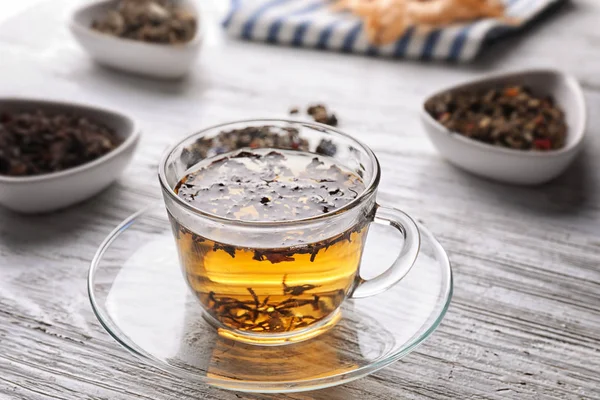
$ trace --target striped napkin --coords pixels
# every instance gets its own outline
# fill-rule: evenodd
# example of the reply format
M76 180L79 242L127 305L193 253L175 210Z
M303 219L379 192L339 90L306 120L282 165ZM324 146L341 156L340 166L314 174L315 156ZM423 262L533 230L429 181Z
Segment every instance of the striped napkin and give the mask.
M362 29L362 21L350 13L330 11L328 0L231 0L230 10L223 23L226 30L231 36L252 40L289 45L367 54L418 59L430 59L466 62L475 58L485 44L516 30L532 20L549 7L564 0L505 0L507 15L521 22L516 25L493 19L486 19L466 24L458 24L426 32L410 29L397 42L380 47L370 46Z

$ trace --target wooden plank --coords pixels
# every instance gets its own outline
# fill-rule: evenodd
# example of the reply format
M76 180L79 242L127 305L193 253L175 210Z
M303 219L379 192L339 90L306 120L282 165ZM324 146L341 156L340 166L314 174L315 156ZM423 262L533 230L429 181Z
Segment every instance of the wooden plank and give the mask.
M101 104L125 110L143 122L144 136L132 166L119 182L93 200L52 215L27 217L0 210L0 399L272 399L405 399L589 399L600 398L600 169L599 115L591 112L589 135L583 153L565 175L550 184L535 188L519 188L488 182L459 171L442 160L426 139L416 114L423 98L437 88L487 72L527 67L555 66L572 72L583 82L590 110L600 109L600 37L596 28L600 7L595 0L583 0L562 8L560 14L493 48L472 66L411 63L236 42L211 37L194 74L182 82L155 82L98 68L79 49L63 27L65 12L76 1L46 2L0 26L0 42L3 94L46 96ZM159 197L156 170L158 158L169 143L204 126L233 119L285 115L289 107L322 100L337 112L342 128L370 145L381 160L383 175L380 198L383 203L396 205L418 218L438 236L453 261L456 284L454 302L440 328L415 354L367 378L339 387L310 393L270 396L235 394L186 382L145 365L120 348L100 327L89 307L85 285L88 264L102 238L123 218Z

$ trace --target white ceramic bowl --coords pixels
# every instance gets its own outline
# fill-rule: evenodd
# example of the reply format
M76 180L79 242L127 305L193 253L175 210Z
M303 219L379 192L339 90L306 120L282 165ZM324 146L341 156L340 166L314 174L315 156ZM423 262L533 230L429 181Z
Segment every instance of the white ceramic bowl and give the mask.
M117 179L130 161L139 140L140 133L134 120L120 113L94 107L74 104L49 101L22 99L0 99L0 113L8 111L23 111L39 109L50 112L65 112L83 116L111 127L123 141L117 148L97 159L73 168L58 172L24 177L16 177L0 175L0 204L15 211L26 213L39 213L57 210L82 201L94 195L104 189Z
M180 1L181 5L195 14L198 21L198 28L195 36L191 41L184 44L172 45L147 43L140 41L120 38L110 35L101 33L91 29L92 22L106 15L107 11L116 7L119 0L102 0L84 4L73 12L70 23L71 32L84 49L100 64L133 73L164 79L173 79L182 77L189 71L198 55L202 42L202 26L198 12L193 3L187 0Z
M442 156L455 165L476 175L508 183L526 185L541 184L554 178L565 170L581 149L586 127L586 108L584 96L580 86L576 79L566 74L551 70L531 70L527 71L496 75L448 88L434 94L430 98L449 91L478 90L509 85L526 85L537 95L551 95L564 111L568 129L565 147L557 150L547 151L528 151L508 149L480 142L450 131L428 114L423 104L421 111L421 118L430 139Z

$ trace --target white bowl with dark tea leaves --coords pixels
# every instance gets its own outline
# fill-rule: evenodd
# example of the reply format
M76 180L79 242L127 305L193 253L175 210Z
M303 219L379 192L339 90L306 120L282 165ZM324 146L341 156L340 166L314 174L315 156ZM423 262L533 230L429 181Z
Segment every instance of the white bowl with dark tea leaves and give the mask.
M199 14L192 1L184 0L166 4L156 1L114 0L102 0L83 4L73 12L70 23L71 33L95 61L102 65L132 73L156 78L169 79L179 78L188 73L199 53L202 42L202 35Z
M495 75L454 86L435 93L426 100L421 110L421 118L427 133L435 148L451 163L476 175L511 184L532 185L544 183L560 175L574 159L581 149L586 128L586 107L583 92L576 79L559 71L549 70L529 70L520 72Z
M61 102L27 99L0 98L0 205L21 213L37 213L48 212L64 208L87 199L103 190L118 178L129 163L135 151L140 135L136 122L124 114L90 106Z

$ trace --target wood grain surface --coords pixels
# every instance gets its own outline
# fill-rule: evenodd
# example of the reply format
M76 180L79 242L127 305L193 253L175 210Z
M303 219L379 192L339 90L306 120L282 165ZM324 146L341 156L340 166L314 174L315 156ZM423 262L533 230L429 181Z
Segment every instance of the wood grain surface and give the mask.
M45 216L23 216L0 210L0 399L277 399L600 399L600 120L600 4L595 0L573 1L523 33L493 46L473 65L436 64L387 60L230 41L219 36L214 20L204 51L192 75L180 82L159 82L122 74L95 65L77 45L65 28L69 10L77 1L46 1L0 25L0 93L88 102L121 109L142 121L143 138L133 163L117 183L91 201ZM249 117L284 116L289 107L322 100L337 112L342 128L373 147L383 167L380 201L402 208L430 228L450 254L455 274L455 297L445 320L429 340L407 358L371 376L340 387L306 393L275 396L247 395L194 385L147 366L125 351L103 331L90 309L85 283L89 263L99 243L123 218L159 197L156 172L159 155L174 140L210 124ZM529 67L557 67L573 73L582 83L591 113L585 149L572 167L559 179L539 187L525 188L502 185L475 178L447 164L433 149L420 126L417 111L424 96L440 88L484 73ZM206 20L216 19L215 8L204 2Z

